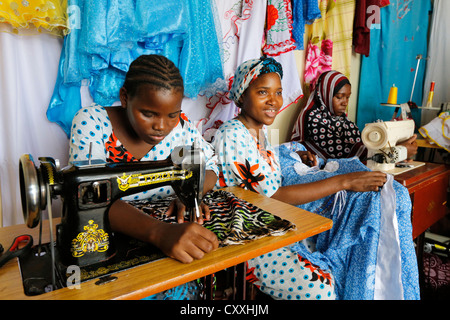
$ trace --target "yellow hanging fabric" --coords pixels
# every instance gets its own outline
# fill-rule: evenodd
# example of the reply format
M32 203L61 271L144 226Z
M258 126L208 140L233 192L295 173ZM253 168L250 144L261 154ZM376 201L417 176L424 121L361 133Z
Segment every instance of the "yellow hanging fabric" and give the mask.
M68 32L67 19L67 0L0 0L0 25L9 24L12 28L2 28L2 30L8 30L13 33L19 33L20 29L31 29L35 28L38 32L45 32L61 36Z

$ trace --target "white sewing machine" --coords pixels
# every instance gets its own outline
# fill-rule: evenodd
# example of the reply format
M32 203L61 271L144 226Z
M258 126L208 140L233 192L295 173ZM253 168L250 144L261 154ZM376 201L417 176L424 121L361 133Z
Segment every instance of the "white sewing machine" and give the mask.
M413 136L415 127L414 120L403 120L399 121L382 121L366 124L366 125L362 132L362 140L368 151L368 155L367 166L371 169L395 174L406 171L418 166L423 165L423 163L416 162L405 164L406 170L396 170L396 164L407 159L407 151L406 147L397 144L406 140Z

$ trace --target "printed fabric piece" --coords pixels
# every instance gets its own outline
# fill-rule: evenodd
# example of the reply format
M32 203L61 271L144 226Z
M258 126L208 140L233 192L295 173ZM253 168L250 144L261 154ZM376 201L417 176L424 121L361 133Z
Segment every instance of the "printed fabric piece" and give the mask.
M450 258L447 250L447 256L433 253L424 252L424 275L425 291L427 295L427 299L441 300L448 300L450 296Z
M221 246L241 244L251 240L255 240L267 236L277 236L285 234L288 230L295 230L295 225L253 205L245 200L238 198L232 193L221 190L216 190L206 194L203 201L207 204L210 209L211 217L209 221L205 221L203 226L215 233L219 240ZM129 203L146 213L160 220L170 223L176 223L176 216L167 217L165 213L174 197L168 197L164 199L152 202L144 200L131 201Z
M181 285L175 287L156 294L150 296L142 299L143 300L177 300L175 301L184 300L198 300L200 297L201 291L197 282L198 281L192 281L185 284Z
M298 206L308 211L324 216L333 220L333 228L309 239L315 246L308 248L303 242L290 246L291 249L323 270L330 270L335 279L336 299L343 300L370 300L374 299L376 280L382 278L384 274L377 274L377 251L381 233L381 192L362 192L343 191L303 205ZM418 278L418 267L414 243L411 235L412 231L411 218L411 200L407 189L392 179L392 187L395 193L395 212L398 225L398 231L401 267L401 271L397 275L401 280L403 296L394 299L416 300L420 298ZM340 174L357 171L369 171L357 158L328 160L325 169L313 168L309 170L299 170L299 166L305 166L295 152L302 149L302 145L296 142L289 142L276 148L282 170L283 186L316 181L325 179ZM383 262L389 264L389 260Z
M219 172L216 163L217 159L211 145L204 140L195 126L182 114L177 125L166 138L156 145L141 159L137 159L130 153L126 149L116 137L112 129L111 123L104 107L97 105L81 109L74 117L69 145L70 149L69 162L88 160L90 142L92 145L92 158L109 162L150 161L167 159L175 147L185 145L190 146L196 138L200 143L206 159L206 170L213 170L218 176ZM174 193L173 189L169 186L164 186L159 188L146 191L133 195L125 197L124 200L143 199L161 199Z
M432 143L436 144L444 149L448 152L450 152L450 112L446 111L439 114L439 116L435 118L428 123L424 125L419 128L419 133L426 139Z
M0 1L0 23L5 23L11 25L13 33L18 33L20 29L28 29L35 28L39 30L39 32L45 32L60 36L64 35L68 32L67 19L67 0L27 0L23 1L13 0L8 1Z

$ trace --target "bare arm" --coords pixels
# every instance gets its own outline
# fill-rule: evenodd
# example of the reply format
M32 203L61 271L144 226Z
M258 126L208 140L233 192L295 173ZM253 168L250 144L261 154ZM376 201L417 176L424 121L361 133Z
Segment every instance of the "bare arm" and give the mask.
M205 173L205 180L204 184L203 193L204 195L208 192L213 189L216 183L217 179L217 177L214 171L208 170Z
M272 197L272 198L295 205L299 205L317 200L342 190L349 190L362 192L367 191L378 191L379 187L383 186L386 181L386 174L380 172L360 171L336 176L326 179L310 183L293 185L280 187Z

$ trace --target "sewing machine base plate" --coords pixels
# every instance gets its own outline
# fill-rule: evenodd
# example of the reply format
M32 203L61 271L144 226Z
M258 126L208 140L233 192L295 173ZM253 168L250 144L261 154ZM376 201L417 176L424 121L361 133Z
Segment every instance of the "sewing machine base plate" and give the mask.
M156 248L150 245L120 234L115 237L116 244L118 249L116 255L107 261L90 266L82 267L80 269L79 277L74 276L73 269L61 263L56 249L55 252L55 283L52 285L52 262L49 243L42 244L39 252L39 246L34 246L27 255L19 256L19 262L25 294L29 296L38 295L89 280L105 276L146 263L147 263L166 257L163 253Z
M413 161L406 163L407 167L396 167L392 170L385 171L385 173L391 174L395 176L414 169L419 167L425 165L425 162Z

